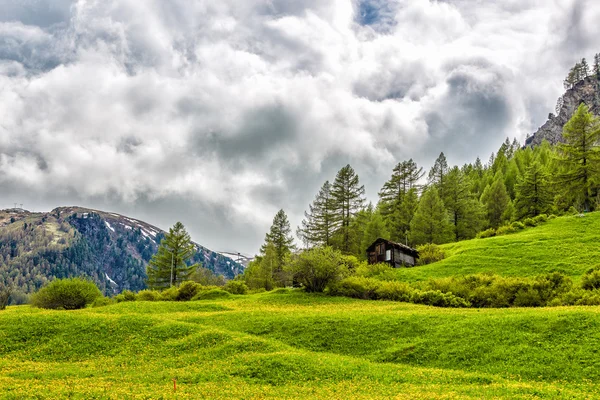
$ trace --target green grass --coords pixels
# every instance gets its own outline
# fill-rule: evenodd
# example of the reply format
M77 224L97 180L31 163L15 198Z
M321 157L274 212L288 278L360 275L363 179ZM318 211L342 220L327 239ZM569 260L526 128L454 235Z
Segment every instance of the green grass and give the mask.
M415 268L399 269L395 271L399 280L412 281L489 272L505 276L533 276L555 271L563 273L578 281L580 276L590 268L600 264L599 250L600 236L600 212L588 213L583 217L576 216L562 217L551 220L536 227L526 229L517 233L484 239L476 239L443 245L446 255L445 260L425 266Z
M181 303L169 302L131 302L77 311L43 311L26 306L10 307L0 314L0 399L40 399L73 398L81 399L308 398L366 399L371 398L478 398L592 398L600 396L600 358L597 347L600 337L600 307L578 307L543 309L453 310L389 302L366 301L306 294L293 291L280 292ZM174 394L172 380L177 377L178 391Z

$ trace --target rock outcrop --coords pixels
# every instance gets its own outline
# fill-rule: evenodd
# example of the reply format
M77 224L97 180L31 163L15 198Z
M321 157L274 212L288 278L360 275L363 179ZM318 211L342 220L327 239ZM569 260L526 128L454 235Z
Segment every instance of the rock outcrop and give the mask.
M581 103L585 103L595 115L600 115L600 82L595 75L583 80L577 83L562 96L562 106L559 111L558 115L550 114L547 122L543 125L531 136L526 139L525 146L532 146L539 145L544 139L553 144L562 141L562 133L564 125L568 122Z

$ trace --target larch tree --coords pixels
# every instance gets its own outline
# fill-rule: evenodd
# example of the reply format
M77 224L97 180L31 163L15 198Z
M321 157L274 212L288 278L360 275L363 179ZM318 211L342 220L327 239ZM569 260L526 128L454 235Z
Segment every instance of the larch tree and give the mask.
M366 250L373 242L379 238L389 239L389 233L379 210L376 210L371 214L370 219L366 225L366 228L362 236L360 248L361 248L360 259L366 260Z
M598 143L600 136L600 123L598 118L593 116L586 104L581 104L571 118L564 127L563 132L564 143L558 143L559 159L562 169L556 178L557 183L567 192L576 195L576 199L582 206L584 211L590 211L593 203L592 198L597 188L600 171L600 153Z
M331 246L331 241L334 231L333 201L331 193L331 185L327 180L320 189L313 202L309 207L309 211L305 212L305 217L297 231L297 235L308 247L319 246Z
M542 166L539 162L535 161L530 166L516 187L515 210L518 218L530 217L534 217L540 214L545 213L550 209L553 199L551 192L547 174Z
M365 191L364 186L360 185L358 176L349 164L340 170L337 174L331 189L332 201L333 219L334 225L338 239L338 246L341 251L347 254L351 251L352 245L351 241L355 239L350 229L350 226L353 216L364 207L365 199Z
M452 239L452 228L448 220L448 213L435 187L430 187L423 193L416 211L410 225L411 227L409 235L411 243L416 245L430 243L440 244L448 242Z
M188 279L198 266L198 264L189 265L188 262L196 253L196 246L192 243L189 235L181 222L177 222L169 231L165 236L159 245L157 253L152 257L147 266L147 285L152 289L163 289L172 286L176 286L180 283Z
M266 252L270 244L273 246L275 261L273 267L273 275L276 282L280 284L280 286L285 286L284 265L287 259L295 248L294 242L289 221L284 210L279 210L275 216L269 231L265 237L265 242L261 248L261 253L266 256Z
M428 179L429 185L435 186L438 192L439 197L443 199L445 194L446 179L449 169L447 159L442 151L435 161L428 175Z
M443 201L450 215L450 221L453 226L454 240L468 239L473 238L483 225L483 217L481 207L470 190L470 183L468 177L459 168L455 166L450 171L447 176L447 188L445 197Z
M497 174L492 184L487 186L482 195L481 200L485 208L489 224L493 228L498 228L504 221L506 209L510 200L504 184L502 174Z

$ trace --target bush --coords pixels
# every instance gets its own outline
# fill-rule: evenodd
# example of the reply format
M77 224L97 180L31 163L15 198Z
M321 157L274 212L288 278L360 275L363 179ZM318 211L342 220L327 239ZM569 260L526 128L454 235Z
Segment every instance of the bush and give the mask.
M185 281L179 286L177 294L175 298L178 301L188 301L190 300L203 289L203 286L195 282L191 281Z
M375 300L379 298L378 293L378 289L382 286L383 282L373 278L356 276L351 276L330 287L329 294L368 300Z
M496 230L493 228L491 228L484 231L480 232L476 235L476 238L481 239L492 237L496 235Z
M534 219L530 218L526 218L523 222L525 226L530 227L535 227L536 225L536 223Z
M100 307L107 306L113 304L114 301L112 299L105 297L98 297L91 303L91 307L95 308Z
M228 298L232 296L231 293L228 292L221 289L210 289L212 290L205 291L201 291L191 299L195 301L200 300L211 300L215 299Z
M381 282L381 284L377 290L377 294L380 299L395 301L410 302L412 294L415 290L407 284L403 282L395 281L389 281L387 282Z
M4 310L8 304L12 292L12 288L7 286L0 286L0 310Z
M224 289L226 291L232 294L240 295L244 295L248 293L248 287L243 281L235 280L230 280L225 284Z
M509 234L517 232L517 229L515 228L511 225L504 225L506 226L499 227L496 232L496 236L500 236Z
M422 291L416 290L411 296L411 302L415 303L440 307L446 307L457 308L470 307L471 305L468 301L451 293L444 293L438 290Z
M58 279L53 281L47 286L43 288L32 296L31 302L33 306L41 308L52 309L62 309L69 310L80 309L93 302L98 298L103 296L96 285L90 281L78 278L72 278L70 279Z
M417 261L418 265L425 265L433 263L439 261L443 260L445 258L445 254L443 250L439 246L435 244L426 244L419 246L415 249L419 252L419 257Z
M593 290L600 289L600 266L597 266L587 271L582 277L581 282L582 288L586 290Z
M357 268L355 272L356 276L365 277L373 277L388 273L394 269L390 265L386 263L382 263L370 264L364 263Z
M141 291L137 293L136 298L137 301L157 301L161 299L161 293L157 291L153 290L149 290L147 289Z
M525 225L521 222L520 221L516 221L511 224L511 226L516 230L521 230L525 229Z
M330 247L324 247L307 250L293 257L292 263L286 267L294 274L294 279L302 285L307 292L323 292L328 285L334 284L349 273L347 264L346 263L347 259L338 251Z
M158 300L165 301L176 301L179 292L177 288L175 287L171 287L167 289L166 289L161 292L160 293L160 299Z
M548 216L548 220L552 220L557 218L557 216L553 214L551 214Z
M534 222L537 224L543 223L547 222L548 218L549 217L545 214L540 214L533 218Z
M117 303L124 302L129 302L137 300L136 299L136 294L129 290L125 290L119 294L114 298Z

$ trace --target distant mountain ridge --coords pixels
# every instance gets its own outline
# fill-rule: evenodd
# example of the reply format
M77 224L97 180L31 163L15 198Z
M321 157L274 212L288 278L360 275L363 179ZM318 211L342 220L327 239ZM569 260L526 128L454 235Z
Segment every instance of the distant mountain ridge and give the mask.
M0 210L0 282L11 285L25 293L30 293L38 289L51 279L75 276L86 276L94 280L105 293L116 293L125 290L140 290L145 288L146 266L165 234L163 230L145 222L114 213L78 207L59 207L47 213L34 213L20 209ZM195 243L198 250L193 261L230 280L243 271L244 267L233 260Z
M592 75L574 84L572 88L568 89L558 102L558 115L549 114L547 122L542 125L534 134L526 139L525 146L533 146L541 144L544 139L553 144L562 141L562 133L564 125L570 120L574 113L581 103L585 103L594 115L600 115L600 80L597 79L596 75Z

